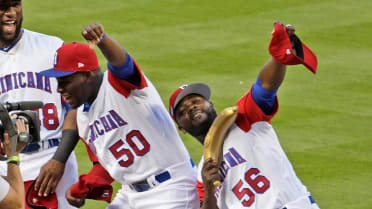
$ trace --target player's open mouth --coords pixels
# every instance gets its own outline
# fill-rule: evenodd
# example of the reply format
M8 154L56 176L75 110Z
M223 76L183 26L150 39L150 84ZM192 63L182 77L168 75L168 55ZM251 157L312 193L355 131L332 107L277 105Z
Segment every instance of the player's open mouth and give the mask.
M5 32L7 34L11 34L15 33L16 29L16 21L14 20L10 21L3 21L1 24L3 28L3 32Z

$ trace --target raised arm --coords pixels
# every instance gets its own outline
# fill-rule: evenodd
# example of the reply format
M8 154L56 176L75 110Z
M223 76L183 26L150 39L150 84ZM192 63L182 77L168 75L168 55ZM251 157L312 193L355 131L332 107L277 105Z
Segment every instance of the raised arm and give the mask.
M270 58L265 65L264 65L259 74L259 79L263 88L270 91L277 90L281 84L284 79L286 71L286 65L281 64L277 62L274 58Z
M264 65L259 74L259 79L263 88L270 91L277 90L280 86L284 78L286 71L286 65L282 64L278 62L273 58L270 58L268 62ZM285 24L285 28L289 37L294 35L295 33L295 28L291 25L287 24L286 26Z
M276 93L283 81L286 73L286 65L278 62L273 56L267 62L262 68L258 76L257 80L252 89L252 96L255 101L265 113L269 115L272 114L273 108L275 103ZM284 25L287 34L284 33L284 35L290 37L294 35L295 30L293 26L289 25Z
M88 41L92 48L95 45L97 45L110 64L114 67L120 67L124 65L127 59L126 52L120 45L120 44L104 32L104 30L103 26L99 23L92 23L87 26L86 26L82 32L83 37Z

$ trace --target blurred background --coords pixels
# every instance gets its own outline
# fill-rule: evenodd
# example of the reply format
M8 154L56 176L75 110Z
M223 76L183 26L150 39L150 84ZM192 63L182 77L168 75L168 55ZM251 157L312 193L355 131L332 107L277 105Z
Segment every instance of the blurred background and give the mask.
M314 51L318 58L318 71L315 76L303 66L289 66L285 80L278 93L279 103L279 112L272 121L282 145L299 177L322 209L365 209L372 208L372 154L371 150L372 100L371 94L372 82L372 43L371 39L372 25L372 1L362 0L352 2L344 0L318 0L306 1L288 0L278 1L262 0L258 1L236 0L225 1L217 0L113 0L106 1L92 0L62 0L56 1L34 0L23 0L24 28L47 34L58 36L67 42L78 41L85 42L80 33L86 25L92 22L102 22L106 32L117 40L135 59L145 74L155 84L167 108L169 95L181 85L194 82L207 82L212 89L212 99L218 112L227 106L231 106L250 89L263 65L270 57L267 49L270 41L273 22L277 20L294 25L301 40ZM199 162L202 152L202 145L191 137L180 133L194 161ZM81 141L76 149L79 162L79 174L87 173L92 167ZM107 202L88 200L83 208L91 209L106 208ZM101 67L106 70L106 61L97 49ZM121 186L114 182L115 191Z

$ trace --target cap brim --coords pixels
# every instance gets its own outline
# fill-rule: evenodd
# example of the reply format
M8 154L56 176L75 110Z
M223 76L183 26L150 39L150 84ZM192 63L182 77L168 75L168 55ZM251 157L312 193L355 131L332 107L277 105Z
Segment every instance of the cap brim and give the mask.
M48 77L62 77L70 75L76 72L74 71L64 71L56 70L53 68L51 69L45 70L40 72L41 75Z
M28 188L25 195L26 196L25 199L27 208L58 208L58 202L56 193L50 194L46 197L42 196L38 196L38 191L35 191L34 187L36 180L34 180Z
M174 105L174 110L181 101L185 96L192 94L196 94L200 95L206 99L207 100L209 100L211 93L209 86L203 83L195 83L189 85L178 94L175 100Z
M303 50L304 54L304 62L303 64L311 71L312 71L315 75L317 67L318 64L316 55L304 44L302 43Z

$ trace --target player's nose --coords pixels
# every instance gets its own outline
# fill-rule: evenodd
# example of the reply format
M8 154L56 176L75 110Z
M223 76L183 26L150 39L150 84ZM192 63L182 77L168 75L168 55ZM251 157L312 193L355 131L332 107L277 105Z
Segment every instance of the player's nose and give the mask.
M188 113L192 113L197 107L197 105L195 104L191 104L188 109Z
M12 6L10 6L6 8L4 14L7 16L15 16L16 14L16 8Z

